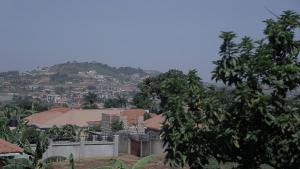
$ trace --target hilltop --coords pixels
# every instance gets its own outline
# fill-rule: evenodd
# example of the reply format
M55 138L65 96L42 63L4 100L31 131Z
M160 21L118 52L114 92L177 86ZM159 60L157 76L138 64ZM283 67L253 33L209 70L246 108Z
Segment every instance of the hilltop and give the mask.
M140 76L144 76L148 75L148 73L140 68L124 67L120 67L118 68L110 66L106 64L95 62L67 62L65 63L57 64L50 67L49 66L49 71L52 72L63 74L69 74L71 75L78 74L78 72L87 72L91 70L96 70L97 74L109 76L118 77L123 75L127 76L131 76L132 75L137 74Z

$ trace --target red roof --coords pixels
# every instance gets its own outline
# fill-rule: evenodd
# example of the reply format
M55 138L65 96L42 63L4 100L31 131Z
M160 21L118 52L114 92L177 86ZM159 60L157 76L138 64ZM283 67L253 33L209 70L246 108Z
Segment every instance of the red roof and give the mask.
M160 130L161 128L161 126L164 120L164 118L161 114L159 115L158 115L146 120L145 122L144 120L144 124L147 128L156 130Z
M23 153L24 150L18 146L9 142L6 141L2 139L0 139L0 154L15 153Z
M136 125L138 122L138 118L141 117L143 118L144 116L145 110L143 109L130 109L126 110L122 112L121 111L121 116L127 117L127 122L129 126Z
M57 109L53 109L48 111L37 113L25 118L26 119L28 120L28 124L31 125L35 125L39 127L40 128L50 128L54 126L55 125L59 127L68 124L75 125L81 127L88 127L90 122L101 121L103 113L112 114L120 113L124 109L89 109L83 110L79 109L59 108Z

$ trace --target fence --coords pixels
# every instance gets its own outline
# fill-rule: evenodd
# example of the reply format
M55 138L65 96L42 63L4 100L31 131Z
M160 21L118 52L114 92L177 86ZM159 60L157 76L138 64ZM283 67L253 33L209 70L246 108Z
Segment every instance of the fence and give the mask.
M92 139L87 137L83 137L79 142L59 141L54 141L50 140L48 148L44 154L43 155L43 159L54 156L63 156L68 158L71 153L73 154L75 159L78 160L83 158L98 157L117 157L118 155L119 135L115 135L111 137L107 136L93 136ZM33 150L35 149L35 145L32 145Z

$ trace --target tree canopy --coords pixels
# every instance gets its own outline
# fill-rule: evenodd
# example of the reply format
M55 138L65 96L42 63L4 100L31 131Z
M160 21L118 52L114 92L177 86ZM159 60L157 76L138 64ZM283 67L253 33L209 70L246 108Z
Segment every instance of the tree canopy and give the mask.
M237 168L250 169L260 168L264 165L268 165L274 168L282 168L289 169L300 168L300 123L299 98L291 98L288 94L300 86L300 64L298 58L300 47L300 41L295 39L295 32L300 26L300 16L293 11L286 11L275 19L269 19L265 21L266 27L264 31L265 36L261 40L255 41L248 37L243 37L240 42L236 42L237 35L232 32L222 32L220 37L223 41L219 53L222 58L214 62L216 66L213 72L213 79L233 88L232 93L232 99L228 99L227 102L201 89L194 80L198 77L191 73L186 83L186 97L181 97L175 89L184 83L179 79L168 79L169 83L164 90L171 91L170 96L165 102L164 111L165 120L163 124L162 136L166 147L166 158L171 165L188 166L192 168L206 168L210 163L211 159L215 160L220 164L228 162L234 162Z

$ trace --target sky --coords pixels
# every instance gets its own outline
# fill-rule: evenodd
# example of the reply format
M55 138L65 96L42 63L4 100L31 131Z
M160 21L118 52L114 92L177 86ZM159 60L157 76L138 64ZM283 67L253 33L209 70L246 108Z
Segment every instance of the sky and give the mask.
M164 72L170 69L179 69L185 71L197 69L201 78L205 81L209 82L211 78L211 72L214 67L212 61L219 59L218 52L221 41L218 37L221 31L234 31L241 37L246 35L259 40L263 35L264 24L263 20L274 17L267 9L279 16L284 10L293 10L300 13L300 0L83 0L25 0L0 0L0 71L17 70L24 71L33 69L39 66L47 66L68 61L95 61L118 67L123 66L129 66L152 70L156 70Z

